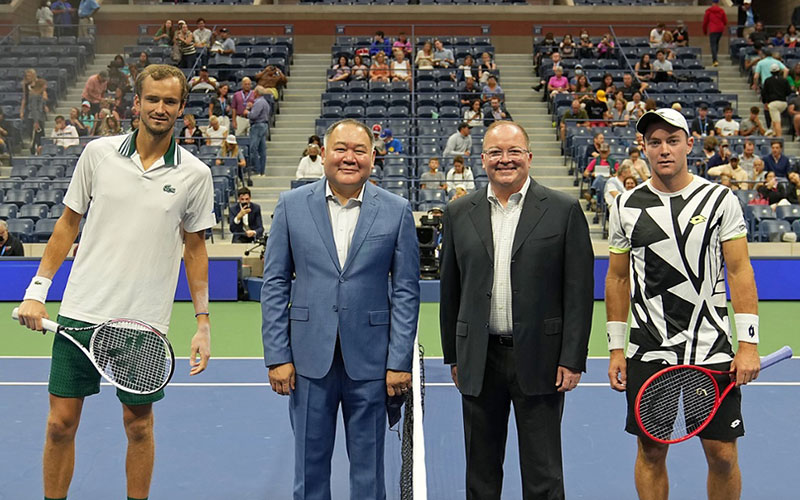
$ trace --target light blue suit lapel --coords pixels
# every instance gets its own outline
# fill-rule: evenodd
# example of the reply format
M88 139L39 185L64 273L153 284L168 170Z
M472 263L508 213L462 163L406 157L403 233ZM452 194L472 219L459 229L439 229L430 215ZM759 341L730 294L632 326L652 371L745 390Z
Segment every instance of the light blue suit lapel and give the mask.
M325 196L325 179L317 182L313 189L308 196L308 202L313 221L328 252L330 257L338 272L341 272L337 251L335 245L329 213Z
M378 193L377 189L368 182L362 187L365 190L359 216L342 273L347 271L363 243L374 221L379 209L379 204L377 199Z

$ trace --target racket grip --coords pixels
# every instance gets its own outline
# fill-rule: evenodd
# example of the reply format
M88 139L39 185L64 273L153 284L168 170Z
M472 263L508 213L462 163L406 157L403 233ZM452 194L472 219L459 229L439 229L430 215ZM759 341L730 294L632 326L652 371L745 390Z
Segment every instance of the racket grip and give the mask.
M792 349L788 346L784 346L778 350L765 356L761 357L761 368L763 369L773 365L781 361L792 357L793 353Z
M45 318L41 319L43 329L47 331L57 333L59 325L55 322ZM19 308L14 308L11 315L13 320L19 320Z

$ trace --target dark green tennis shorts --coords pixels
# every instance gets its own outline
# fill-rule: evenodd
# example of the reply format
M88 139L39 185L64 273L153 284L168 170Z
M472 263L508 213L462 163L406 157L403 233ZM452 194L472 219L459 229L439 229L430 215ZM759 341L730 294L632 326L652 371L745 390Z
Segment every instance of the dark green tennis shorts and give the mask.
M80 398L99 393L101 376L87 356L69 340L60 334L55 334L53 344L51 366L48 389L49 393L59 397ZM135 394L117 389L117 397L123 404L131 406L148 404L161 400L164 396L163 389L155 393L146 395ZM59 316L56 321L63 326L73 328L84 328L92 324ZM88 349L93 330L72 333L74 337Z

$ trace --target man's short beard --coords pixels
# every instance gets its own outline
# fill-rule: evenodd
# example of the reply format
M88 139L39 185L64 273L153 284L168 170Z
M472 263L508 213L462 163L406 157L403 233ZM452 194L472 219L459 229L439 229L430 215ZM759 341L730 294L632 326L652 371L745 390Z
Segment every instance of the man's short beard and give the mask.
M167 135L171 135L174 130L174 121L169 128L163 131L155 131L152 127L148 125L147 121L140 119L140 129L143 127L147 132L151 136L156 139L160 139Z

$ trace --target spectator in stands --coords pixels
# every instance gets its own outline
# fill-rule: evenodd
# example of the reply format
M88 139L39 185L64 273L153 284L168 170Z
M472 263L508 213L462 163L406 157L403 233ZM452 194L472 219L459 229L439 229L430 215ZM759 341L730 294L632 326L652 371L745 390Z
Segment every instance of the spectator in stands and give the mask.
M774 36L769 39L769 46L775 48L784 47L786 43L785 36L782 30L777 30Z
M350 75L351 80L364 81L368 80L369 76L369 68L364 64L362 56L357 54L353 59L353 64L351 68Z
M137 62L135 63L136 73L141 72L145 68L151 64L150 62L148 52L142 51L139 55Z
M747 38L749 43L755 46L768 46L769 36L766 31L762 22L757 22L754 31Z
M66 121L66 125L74 127L80 137L87 136L89 133L90 129L83 124L80 119L80 110L76 107L71 108L69 117Z
M606 94L604 90L601 89L596 91L594 100L585 101L585 106L590 122L590 126L594 127L597 126L606 126L606 121L609 117L609 112Z
M443 155L446 156L457 156L455 155L469 156L472 146L472 139L470 135L470 130L468 124L461 122L458 127L458 131L449 136L445 148Z
M469 109L464 112L463 121L468 124L470 128L477 126L483 125L484 119L483 113L480 100L476 99L473 100Z
M742 120L740 127L740 131L739 135L743 136L758 135L765 135L768 133L761 123L759 116L760 111L758 107L754 106L750 108L750 114L748 118ZM773 133L770 129L769 134Z
M797 62L792 68L787 75L787 79L789 82L793 92L797 92L800 87L800 62Z
M787 28L786 34L784 36L784 45L788 48L795 48L800 42L800 34L797 29L795 24L790 24Z
M404 51L406 57L410 59L412 52L412 45L410 41L404 32L400 32L396 41L392 45L392 49L398 48Z
M179 67L189 69L194 67L195 61L197 57L197 51L195 45L193 34L184 20L178 20L178 30L175 36L175 43L177 43L181 56Z
M50 8L50 0L41 0L40 5L36 12L36 16L40 37L45 38L52 38L54 35L54 18L52 10Z
M465 167L465 162L463 157L458 155L453 158L453 167L447 172L446 177L447 184L445 188L450 196L455 196L457 190L463 190L467 192L471 192L475 189L473 173L471 169Z
M130 121L130 127L128 131L126 132L131 133L135 131L138 130L140 123L140 118L137 114L137 116L133 116Z
M322 141L319 136L315 135L311 135L308 139L308 145L304 150L301 156L307 156L312 145L316 145L319 150L322 146ZM378 139L381 132L380 125L375 124L379 128L377 129ZM373 126L373 133L375 129ZM381 143L382 145L382 140Z
M794 141L800 140L800 94L793 94L790 98L788 102L788 112L790 120L791 125L794 131Z
M280 97L280 90L285 86L288 81L288 79L279 67L272 65L268 65L265 69L255 75L258 86L264 87L266 89L271 93L276 101L278 101Z
M632 97L632 101L628 101L626 108L632 120L638 120L645 112L645 103L642 99L641 93L635 92Z
M683 47L688 46L689 42L689 36L687 28L682 20L678 20L676 28L673 30L671 34L675 44L679 47Z
M563 143L566 139L567 126L574 125L580 127L590 127L589 118L586 110L582 108L580 101L577 99L573 99L570 109L565 112L561 118L561 121L559 126L560 132L560 138ZM570 122L573 120L579 120L576 122Z
M580 58L592 58L594 55L594 45L592 42L587 30L584 28L581 32L579 39L578 56Z
M546 87L552 100L557 94L569 92L570 88L568 78L564 76L563 67L559 66L555 70L555 74L551 76Z
M228 129L220 125L219 117L212 115L209 119L209 124L203 134L206 139L205 144L210 146L221 147L224 140L228 135Z
M723 111L723 118L717 121L715 125L715 134L723 137L739 135L740 125L738 122L733 119L733 111L731 106L726 106Z
M661 49L665 51L666 59L671 61L676 58L676 54L674 50L677 46L674 41L671 32L668 31L664 33L663 42L662 40Z
M781 72L781 67L777 64L773 64L770 69L772 76L767 79L762 86L761 97L763 103L770 117L773 134L769 134L778 137L782 136L782 114L788 107L787 99L792 93L791 87L788 81Z
M547 32L543 41L539 44L539 50L537 50L534 59L534 65L537 66L540 64L541 59L545 58L550 57L553 52L558 52L559 43L556 41L552 32Z
M765 165L765 170L774 172L779 178L786 178L790 170L790 162L787 156L783 155L783 145L781 141L773 140L771 143L771 154L766 155L762 159Z
M390 70L392 81L398 81L409 82L409 86L410 86L412 75L410 62L405 59L405 54L403 50L397 49L393 53L394 58L391 63Z
M104 120L105 126L101 135L107 136L111 136L120 135L123 133L119 120L113 115L109 114Z
M372 63L370 69L370 80L373 81L390 82L390 73L389 66L386 62L385 54L380 50L372 59Z
M611 119L611 124L613 127L626 128L630 125L630 115L627 110L627 103L621 95L618 95L614 102L611 111L610 109Z
M645 102L645 112L650 111L654 111L658 108L657 103L654 98L648 98Z
M201 142L199 139L202 139L203 135L201 131L197 126L195 116L191 114L185 114L183 118L184 126L181 130L178 139L179 144L186 145L190 145L188 144L199 146Z
M763 183L766 177L765 165L763 159L757 158L753 164L753 171L749 178L750 183L749 185L751 188L759 183Z
M628 149L629 157L622 162L620 169L627 167L629 170L629 175L633 177L636 182L644 182L650 178L650 171L646 162L641 159L641 153L637 147L633 146ZM625 176L621 177L624 181Z
M619 165L614 160L610 155L610 146L604 142L599 148L599 153L598 157L592 159L587 166L583 173L583 177L592 187L591 191L587 190L584 194L584 198L588 201L592 201L593 192L600 196L604 193L598 193L598 185L594 182L600 177L608 178L614 175Z
M707 137L704 142L703 151L707 159L705 163L705 171L698 166L698 170L703 171L707 176L707 170L713 167L728 163L732 154L727 140L723 139L719 143L717 137ZM719 150L715 151L716 144L719 144Z
M585 74L581 74L575 78L575 83L571 87L571 92L579 94L589 94L594 92L589 81ZM586 97L585 95L581 98Z
M434 157L429 159L429 170L420 175L420 189L439 189L446 190L447 187L445 174L439 171L440 164L439 159Z
M637 92L643 92L647 85L643 83L635 81L633 75L627 72L623 74L623 84L616 90L621 93L622 97L627 101L633 100L633 94Z
M729 163L709 168L706 173L710 177L718 177L722 175L726 175L731 179L732 189L740 189L739 183L748 180L749 176L747 172L739 166L739 159L737 155L732 154L729 159ZM746 183L742 184L742 188L747 189Z
M231 123L230 119L232 115L233 106L232 105L232 99L229 93L230 88L227 83L223 83L217 88L216 96L209 101L209 105L208 116L216 116L219 118L221 126L227 129L232 133L235 133L235 130L231 130Z
M32 125L33 135L33 139L31 147L31 152L37 155L44 132L46 115L49 110L47 103L48 99L47 86L47 82L42 78L37 78L29 88L27 96L23 102L27 110L25 117Z
M403 154L404 151L403 146L400 140L393 137L392 129L387 128L382 131L380 136L384 143L386 154L394 155L398 155Z
M600 59L604 59L613 58L615 55L615 43L613 39L610 34L605 34L600 41L597 46L597 57Z
M738 35L747 40L753 32L757 30L757 26L759 23L759 16L754 11L751 4L751 0L744 0L739 4L737 24L740 28L738 30Z
M189 82L190 92L201 92L203 93L216 92L219 84L216 78L210 76L207 66L201 66L198 71L198 75L194 76Z
M257 96L248 115L250 123L249 140L250 164L258 175L265 175L266 153L266 145L271 106L265 96L273 90L257 85L255 91Z
M653 79L654 75L649 53L644 53L641 57L640 61L637 62L634 68L636 74L636 78L640 81L647 83Z
M574 58L577 52L577 48L570 34L565 34L562 41L559 45L558 52L565 58L569 59Z
M708 164L712 158L718 157L716 150L718 143L717 138L713 136L707 136L703 141L702 158L696 161L695 165L701 176L705 176L705 173L708 167Z
M376 55L379 52L383 52L388 58L391 54L391 45L390 41L386 38L383 31L376 31L373 40L370 47L369 54L372 56Z
M110 110L106 108L101 108L98 112L95 117L95 122L93 130L91 136L106 136L107 126L106 118L111 114Z
M493 75L497 77L497 65L488 52L483 52L481 55L481 61L478 67L478 74L479 82L483 84L489 83L488 82L489 77Z
M596 158L600 156L600 151L601 147L605 144L604 138L604 134L601 132L597 132L593 137L593 143L587 151L587 158Z
M492 123L496 121L507 120L512 120L511 114L507 110L504 105L498 97L493 97L490 101L490 107L484 114L484 126L488 127Z
M75 127L67 123L63 115L58 115L55 119L55 126L51 133L50 137L54 139L53 143L58 146L65 148L75 145L79 145L79 134Z
M626 190L624 183L624 179L631 177L630 167L623 162L618 169L615 175L608 178L604 188L604 200L607 207L612 205L615 198Z
M702 25L703 34L709 36L709 40L711 51L713 66L718 66L718 61L719 43L728 23L727 16L724 10L719 5L719 0L712 0L712 5L705 12Z
M774 206L787 198L787 194L783 186L778 181L774 172L767 172L765 175L764 182L756 187L760 199L765 200L767 205Z
M429 70L434 68L434 56L433 47L430 41L425 41L421 49L417 52L415 60L415 64L418 69L423 70Z
M623 183L625 191L627 191L633 189L637 186L637 181L633 176L629 176L625 178L624 177Z
M384 159L387 152L385 143L381 137L382 132L382 128L380 124L375 124L372 126L373 144L373 149L375 152L375 164L381 166L383 165Z
M241 79L241 90L234 93L232 100L232 126L236 136L243 136L249 134L250 124L248 117L250 111L257 96L255 92L252 88L252 81L248 76Z
M301 179L320 178L324 176L324 170L319 146L315 144L309 144L307 149L308 153L309 154L302 157L298 165L296 172L296 179Z
M607 99L614 99L617 90L612 75L607 72L603 77L603 79L599 86L600 89L604 90L606 95Z
M82 99L90 102L92 113L97 113L99 110L107 89L108 81L108 72L104 70L96 74L91 76L88 78L82 93Z
M238 202L233 204L229 208L230 220L229 225L232 235L232 243L251 243L262 237L264 230L261 211L261 207L258 204L251 202L251 193L248 188L242 187L237 192Z
M224 158L236 158L237 174L241 184L244 185L244 171L246 167L246 160L239 146L235 135L229 134L222 144L215 160L215 165L224 165Z
M79 28L78 29L78 37L86 37L90 36L90 27L94 25L94 14L99 10L100 6L96 0L80 0L77 12Z
M709 136L713 136L715 133L714 126L708 116L708 106L706 103L702 103L698 108L697 113L697 117L691 122L691 131L693 136L697 139L703 138Z
M75 31L73 27L75 23L72 17L76 14L76 10L68 0L57 0L52 3L50 7L54 15L55 27L55 33L56 37L74 35Z
M756 63L753 71L754 75L753 89L756 90L759 88L758 82L763 86L767 79L771 77L773 72L772 69L776 64L780 73L781 71L784 77L788 76L789 71L785 64L781 60L781 56L780 52L773 52L769 55L761 59ZM760 80L756 78L756 76L760 78Z
M487 81L486 85L483 86L481 93L481 98L484 102L488 102L492 97L497 97L503 100L504 94L503 90L499 84L497 83L497 79L494 75L490 75Z
M5 114L0 106L0 144L2 144L2 149L4 153L10 155L17 147L21 145L21 138L19 130L13 125L13 123L6 119Z
M743 151L741 155L739 155L739 166L750 176L753 171L753 165L755 160L759 159L757 155L755 155L755 145L753 141L749 139L747 139L744 144Z
M800 173L794 170L789 172L788 177L789 182L786 187L787 201L792 204L800 204Z
M20 239L8 231L8 226L5 220L0 219L0 257L24 257L24 248Z
M733 185L730 176L726 174L723 174L719 176L719 184L731 190L736 189Z
M481 92L476 83L474 78L466 77L464 86L459 90L459 96L460 102L462 106L468 106L476 99L481 99Z
M350 77L351 71L349 66L347 56L341 55L338 59L337 63L332 66L331 70L335 72L327 80L331 82L340 81L347 81Z
M167 46L172 46L174 42L175 36L175 29L171 20L167 19L161 27L157 31L152 40L158 45Z
M474 60L471 54L467 54L464 58L463 63L458 66L458 74L452 74L450 75L458 81L464 80L468 77L474 79L477 75L477 68L475 64Z
M124 58L121 54L117 54L111 62L107 65L108 80L106 88L106 92L113 92L120 87L127 91L132 88L131 84L129 71L125 64Z
M230 33L228 28L223 27L218 30L219 34L214 37L210 51L212 55L218 55L229 56L235 53L235 41L230 37Z
M442 41L437 38L434 42L434 66L442 68L448 68L455 65L455 58L451 49L444 47Z
M575 86L577 83L579 78L582 76L587 77L583 70L583 66L579 63L574 66L573 70L572 77L570 81L571 86ZM588 76L587 79L588 82Z
M665 82L672 81L673 77L673 67L671 62L666 59L666 54L663 49L659 49L656 53L658 59L652 63L654 74L652 81L657 82Z
M87 130L87 135L91 135L91 133L95 127L95 115L91 111L91 103L86 100L82 100L81 107L79 113L79 120L84 126Z
M660 48L663 41L663 37L665 32L665 23L658 23L656 27L651 30L649 38L649 43L651 48Z
M198 53L201 54L202 59L201 64L206 65L208 60L213 34L211 30L207 28L204 18L201 17L196 20L196 28L192 34L195 48Z
M554 52L550 57L552 61L552 66L548 65L546 68L540 69L539 74L543 76L538 85L532 86L535 91L539 91L546 86L547 82L544 78L551 69L554 73L557 67L561 67L561 56L559 52ZM547 99L543 99L543 101Z

